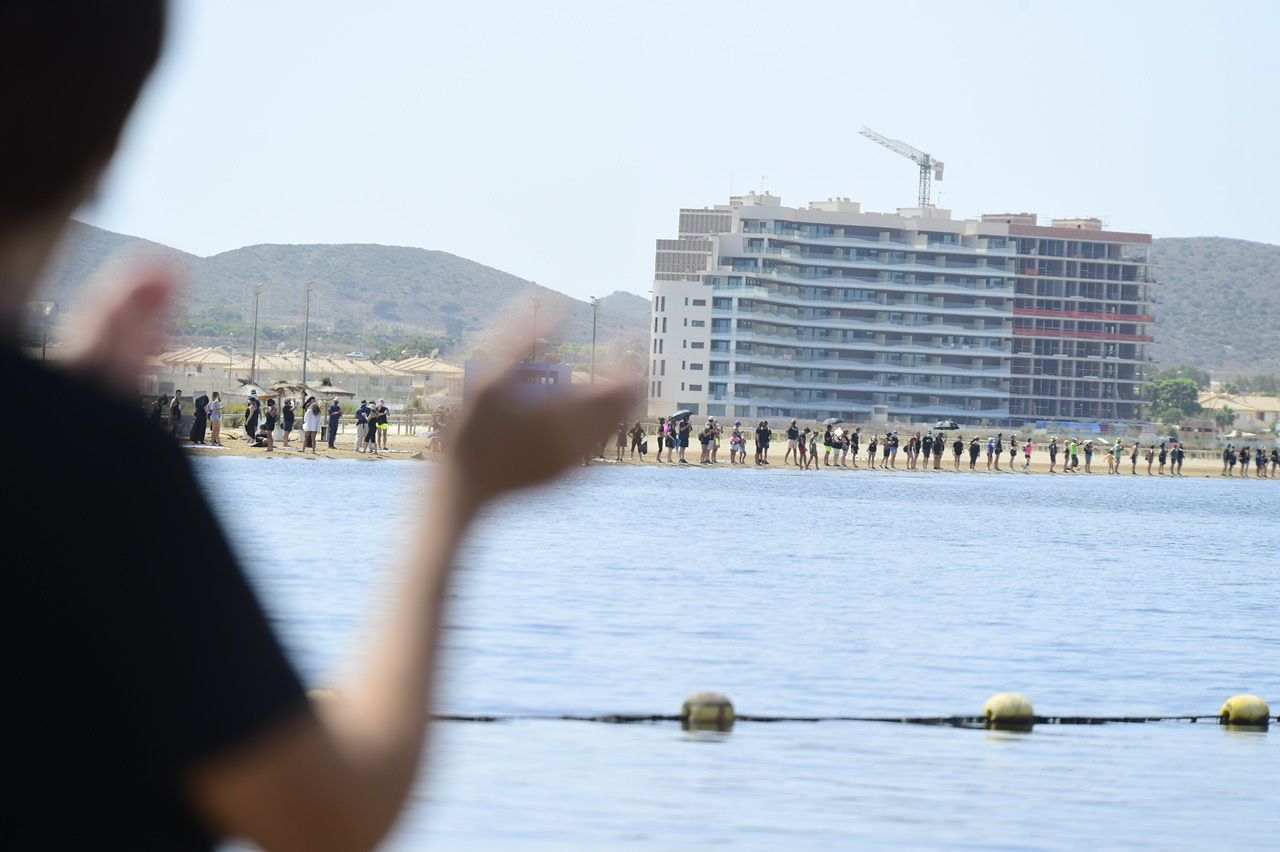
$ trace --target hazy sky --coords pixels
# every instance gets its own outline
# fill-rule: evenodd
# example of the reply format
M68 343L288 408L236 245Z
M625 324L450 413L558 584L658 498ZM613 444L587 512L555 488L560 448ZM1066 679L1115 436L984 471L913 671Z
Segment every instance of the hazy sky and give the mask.
M913 164L857 135L862 124L926 150L947 163L939 204L964 217L987 211L1033 211L1045 216L1101 216L1112 228L1172 236L1217 235L1280 243L1275 215L1280 125L1275 102L1280 4L1267 2L810 2L466 3L177 1L166 56L137 113L100 201L82 214L92 223L205 255L261 242L370 242L444 249L580 297L650 289L654 238L675 236L677 208L723 203L730 192L766 187L792 205L843 194L878 212L914 204L917 176Z

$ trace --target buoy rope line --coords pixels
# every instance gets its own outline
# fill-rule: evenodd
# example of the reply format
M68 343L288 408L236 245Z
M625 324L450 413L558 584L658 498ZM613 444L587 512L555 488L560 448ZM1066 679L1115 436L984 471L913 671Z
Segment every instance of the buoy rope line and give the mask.
M807 716L737 714L728 696L715 692L698 692L686 698L679 714L616 714L584 715L543 713L488 715L437 714L430 718L440 721L491 723L521 721L571 721L616 724L679 722L684 728L728 731L737 722L773 723L865 722L974 728L979 727L1026 731L1037 725L1090 725L1165 722L1196 722L1212 720L1231 726L1267 729L1271 720L1270 706L1256 695L1244 694L1229 697L1216 715L1046 716L1035 714L1032 703L1023 695L1011 692L999 693L988 699L980 715L959 715L936 717L855 716L849 715ZM311 690L310 695L317 700L342 700L341 694L331 690Z
M963 727L986 727L989 721L986 716L907 717L829 715L822 716L750 715L735 713L735 722L785 723L854 722ZM475 715L459 714L434 714L430 717L436 721L457 722L494 723L522 721L569 721L614 724L634 724L684 721L685 717L678 714L609 714L599 715L543 714L524 714ZM1221 717L1216 714L1169 716L1034 716L1029 720L1031 724L1092 725L1167 722L1219 722ZM1273 720L1280 724L1280 715Z

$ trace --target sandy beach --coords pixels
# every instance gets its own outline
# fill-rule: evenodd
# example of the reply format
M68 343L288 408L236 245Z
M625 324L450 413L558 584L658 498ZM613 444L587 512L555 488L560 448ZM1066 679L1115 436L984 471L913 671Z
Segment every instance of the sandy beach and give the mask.
M274 451L269 453L263 448L250 446L242 437L242 431L231 438L224 434L223 448L181 442L191 453L206 456L250 456L273 460L285 459L311 461L327 458L352 459L371 462L390 460L434 461L441 457L430 449L431 439L394 435L389 438L389 448L376 455L354 452L354 433L340 434L336 449L331 450L322 441L316 454L300 452L301 440L300 434L287 448L278 442ZM769 450L773 463L764 469L749 462L744 465L729 465L727 447L721 446L720 462L713 467L697 464L698 448L691 448L687 455L690 464L655 463L651 452L643 461L626 457L621 463L614 460L612 447L605 459L592 459L591 466L613 466L622 467L657 466L699 471L726 469L740 471L778 470L784 469L799 470L798 466L781 464L785 443L780 448L776 445ZM1021 471L1022 458L1020 454L1014 471L1009 471L1007 452L1002 458L1000 471L986 471L985 454L979 458L977 471L969 471L967 455L962 458L960 475L1003 475L1107 476L1106 459L1100 454L1095 456L1092 474L1085 474L1083 456L1078 471L1068 474L1061 473L1061 462L1056 473L1050 474L1048 454L1037 448L1029 472ZM1217 458L1189 458L1184 461L1182 477L1221 477L1222 464ZM827 468L807 471L812 474L843 475L865 473L869 471L862 455L856 468ZM958 474L948 453L940 470L917 471L933 474ZM896 469L875 469L877 473L907 472L906 460L900 452ZM1129 476L1130 467L1126 454L1119 475ZM1139 460L1138 476L1147 476L1145 462ZM1152 477L1158 477L1158 462L1152 465ZM1237 465L1235 478L1241 479ZM1250 479L1255 478L1251 467Z

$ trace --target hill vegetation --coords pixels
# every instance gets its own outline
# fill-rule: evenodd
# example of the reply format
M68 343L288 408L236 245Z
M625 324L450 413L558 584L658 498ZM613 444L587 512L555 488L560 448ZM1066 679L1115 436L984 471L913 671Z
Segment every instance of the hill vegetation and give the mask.
M1233 379L1239 376L1280 375L1280 348L1277 344L1277 314L1280 309L1280 246L1225 238L1201 237L1155 239L1152 254L1158 288L1155 356L1162 367L1186 364L1205 370L1218 379Z
M247 347L251 336L254 286L260 283L259 314L260 345L272 350L301 348L306 286L312 286L309 344L319 351L380 351L386 355L438 347L448 357L466 357L474 347L499 344L483 337L494 325L526 327L551 346L591 342L592 305L530 281L445 252L380 245L256 245L203 258L77 222L53 264L46 286L47 297L70 307L96 267L107 258L130 249L147 249L169 258L184 272L185 281L173 331L179 343ZM597 333L601 344L624 342L638 352L644 345L648 315L648 300L630 293L616 292L599 300Z
M254 285L263 284L259 305L260 345L270 350L300 349L306 285L312 284L310 345L323 352L360 351L388 358L439 351L443 356L457 359L501 344L483 336L493 325L526 327L545 341L543 352L557 352L576 363L591 337L591 304L505 272L441 251L378 245L256 245L203 258L143 240L75 223L46 283L47 297L59 302L60 311L71 305L91 274L104 260L127 249L144 249L164 255L184 271L186 280L174 330L178 343L247 347L250 341ZM1159 282L1155 355L1163 369L1184 364L1223 379L1280 375L1280 348L1277 344L1276 315L1280 299L1280 246L1230 239L1208 237L1155 239L1151 256ZM616 291L600 300L597 339L617 357L630 355L643 361L649 312L646 298ZM563 317L562 325L552 330L552 316Z

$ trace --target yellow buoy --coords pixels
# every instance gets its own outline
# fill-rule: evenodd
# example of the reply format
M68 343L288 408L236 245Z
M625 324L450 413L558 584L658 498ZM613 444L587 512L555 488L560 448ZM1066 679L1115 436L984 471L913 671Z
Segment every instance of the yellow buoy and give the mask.
M735 718L733 706L727 696L714 692L699 692L688 697L683 703L681 713L682 726L688 730L713 730L726 731L732 728Z
M1034 725L1034 710L1030 701L1024 696L1017 693L1007 692L994 695L985 702L982 714L986 719L988 727L1011 730L1028 730Z
M1231 697L1225 702L1220 711L1220 723L1226 725L1267 727L1269 722L1270 708L1264 700L1256 695L1244 694Z

